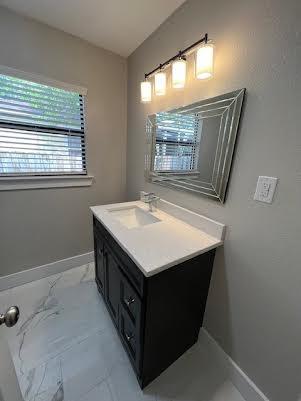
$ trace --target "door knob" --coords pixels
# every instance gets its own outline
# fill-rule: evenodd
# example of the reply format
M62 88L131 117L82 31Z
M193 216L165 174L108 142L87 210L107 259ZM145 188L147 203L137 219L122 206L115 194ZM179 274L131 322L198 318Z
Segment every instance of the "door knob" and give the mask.
M19 308L16 306L11 306L6 312L5 314L0 314L0 325L4 324L3 323L8 327L13 327L17 322L19 318Z

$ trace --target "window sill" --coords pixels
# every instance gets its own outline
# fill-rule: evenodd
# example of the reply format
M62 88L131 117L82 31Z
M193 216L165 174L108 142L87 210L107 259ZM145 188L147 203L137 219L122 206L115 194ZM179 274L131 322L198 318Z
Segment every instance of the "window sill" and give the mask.
M93 176L82 175L66 176L34 176L4 177L0 177L0 191L16 190L20 190L53 188L76 187L84 187L91 186L93 182L94 178Z

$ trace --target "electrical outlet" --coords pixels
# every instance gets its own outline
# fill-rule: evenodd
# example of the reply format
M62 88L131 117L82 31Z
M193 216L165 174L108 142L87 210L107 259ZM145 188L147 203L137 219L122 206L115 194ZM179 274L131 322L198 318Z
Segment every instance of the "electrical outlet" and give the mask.
M278 179L274 177L260 176L259 177L257 183L256 191L254 196L254 200L258 200L259 201L268 203L272 203L273 198Z

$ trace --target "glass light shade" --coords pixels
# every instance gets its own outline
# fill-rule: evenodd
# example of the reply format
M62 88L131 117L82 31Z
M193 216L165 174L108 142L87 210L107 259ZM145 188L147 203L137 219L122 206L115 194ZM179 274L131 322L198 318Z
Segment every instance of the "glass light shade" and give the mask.
M151 82L147 81L143 81L142 83L141 81L141 101L142 103L146 103L151 102L152 96L152 87Z
M201 79L207 79L212 77L213 75L213 70L214 52L214 48L212 44L206 44L198 49L196 53L196 78Z
M162 72L160 72L155 75L155 93L157 96L161 96L166 94L166 73Z
M186 80L186 61L184 60L178 60L173 62L172 67L172 84L173 88L184 88Z

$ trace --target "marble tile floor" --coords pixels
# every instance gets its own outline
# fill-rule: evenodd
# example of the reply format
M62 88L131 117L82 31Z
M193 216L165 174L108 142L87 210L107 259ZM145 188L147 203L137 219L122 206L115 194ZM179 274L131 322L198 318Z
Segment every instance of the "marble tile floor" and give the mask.
M139 386L104 304L98 293L94 279L94 264L92 263L0 293L1 311L14 303L20 307L20 320L14 328L5 330L22 393L25 401L245 401L230 381L223 369L214 362L209 350L200 344L196 345L186 353L159 377L142 391Z

